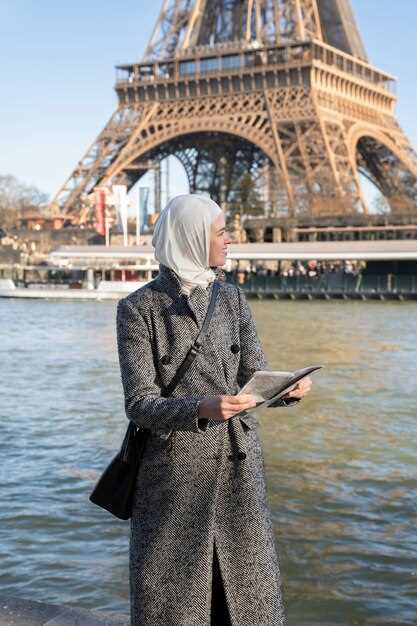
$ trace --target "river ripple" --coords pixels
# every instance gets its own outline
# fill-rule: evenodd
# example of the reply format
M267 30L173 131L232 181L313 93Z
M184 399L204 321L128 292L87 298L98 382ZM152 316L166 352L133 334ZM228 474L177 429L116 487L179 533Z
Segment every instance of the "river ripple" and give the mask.
M378 302L251 302L271 368L290 369L318 363L325 368L313 376L313 389L298 407L260 411L268 487L281 558L285 597L291 626L343 626L386 625L417 626L417 544L416 539L417 471L417 311L414 303ZM0 591L38 600L128 612L128 523L116 520L87 501L95 480L120 443L126 426L115 339L115 303L39 302L0 300L2 339L0 347L0 475L3 497L0 531Z

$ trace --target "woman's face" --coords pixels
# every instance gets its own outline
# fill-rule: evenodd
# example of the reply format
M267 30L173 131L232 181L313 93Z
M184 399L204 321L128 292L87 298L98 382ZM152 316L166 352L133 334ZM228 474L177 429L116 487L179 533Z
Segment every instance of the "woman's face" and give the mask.
M211 225L211 232L209 256L209 267L220 267L224 265L226 261L228 246L231 242L231 240L225 228L225 218L222 212Z

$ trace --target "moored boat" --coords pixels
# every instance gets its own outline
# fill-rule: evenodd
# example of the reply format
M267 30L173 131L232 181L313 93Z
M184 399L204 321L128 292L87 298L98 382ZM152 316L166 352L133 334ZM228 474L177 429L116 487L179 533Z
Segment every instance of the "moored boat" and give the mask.
M116 300L145 285L147 281L108 281L104 280L99 283L97 287L89 288L85 287L77 288L71 288L69 284L65 287L53 285L48 283L41 285L22 287L18 287L12 279L0 279L0 297L5 298L48 299L75 300Z

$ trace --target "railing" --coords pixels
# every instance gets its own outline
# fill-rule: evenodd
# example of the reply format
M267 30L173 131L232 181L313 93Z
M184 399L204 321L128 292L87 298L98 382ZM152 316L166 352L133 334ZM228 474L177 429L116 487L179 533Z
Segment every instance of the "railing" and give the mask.
M187 59L143 64L122 65L116 67L116 83L132 82L137 81L144 83L155 82L166 80L177 80L187 76L202 76L224 72L228 73L234 69L245 69L257 67L287 65L291 63L311 62L313 51L311 43L307 42L290 46L269 48L267 49L239 51L234 53L220 53Z
M349 296L353 297L362 295L371 297L376 296L417 296L417 275L405 275L383 274L379 275L367 274L352 275L341 272L333 272L314 277L304 276L260 276L253 274L243 283L239 285L246 293L256 295L292 294L331 295ZM236 282L234 274L228 274L227 279L231 282Z
M323 43L316 42L313 44L314 54L314 59L326 66L333 67L342 72L364 81L372 83L376 86L385 89L391 93L395 93L395 77L380 71L378 69L359 59Z
M122 86L127 83L139 82L143 84L176 80L193 76L198 77L214 74L229 73L233 70L244 70L258 67L263 69L285 67L292 64L301 66L310 63L315 60L329 67L333 67L345 73L391 91L394 85L394 77L382 72L368 64L343 52L319 42L311 42L307 41L285 46L277 46L254 49L237 49L233 51L215 51L210 54L210 49L206 48L206 53L187 58L135 64L120 65L116 67L116 84Z

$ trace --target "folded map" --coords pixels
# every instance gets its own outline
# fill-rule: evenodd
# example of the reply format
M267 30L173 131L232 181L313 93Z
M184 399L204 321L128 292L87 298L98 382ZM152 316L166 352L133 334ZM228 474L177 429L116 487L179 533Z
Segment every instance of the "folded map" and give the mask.
M242 388L237 395L248 394L255 396L257 403L256 408L263 406L271 406L280 398L285 395L295 387L299 381L308 376L313 372L323 367L317 365L307 367L293 371L284 371L260 370L256 371L252 377Z

